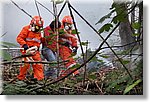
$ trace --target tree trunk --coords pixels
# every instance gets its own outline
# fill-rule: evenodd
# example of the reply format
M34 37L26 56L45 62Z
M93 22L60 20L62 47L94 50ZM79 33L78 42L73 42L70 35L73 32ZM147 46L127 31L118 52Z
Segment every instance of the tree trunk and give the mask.
M121 40L121 44L124 45L131 43L135 41L135 38L131 35L133 34L130 22L129 23L128 12L126 5L126 3L124 2L120 3L116 2L116 9L117 15L119 18L123 18L119 21L121 22L119 28L119 33ZM124 49L126 50L132 48L133 45L127 45L129 46L125 46Z
M139 30L139 32L137 32L141 35L138 37L138 40L143 39L143 4L143 0L139 5L139 21L138 22L140 23L141 27ZM143 40L140 42L139 42L141 54L143 51Z
M126 45L126 44L134 42L134 38L132 36L133 33L132 32L129 21L125 21L127 22L121 22L119 28L119 34L121 39L121 43L122 45ZM125 46L124 49L126 50L132 48L132 45L127 45L129 46Z

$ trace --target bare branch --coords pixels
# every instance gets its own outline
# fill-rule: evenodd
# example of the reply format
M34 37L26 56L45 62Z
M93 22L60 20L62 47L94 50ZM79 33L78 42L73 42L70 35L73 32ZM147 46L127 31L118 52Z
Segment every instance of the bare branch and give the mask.
M7 61L3 62L0 62L1 65L10 64L15 63L19 63L17 64L22 63L27 63L32 64L36 63L47 64L59 64L55 61L53 62L43 61ZM68 61L62 61L58 63L63 63L69 61L67 60Z

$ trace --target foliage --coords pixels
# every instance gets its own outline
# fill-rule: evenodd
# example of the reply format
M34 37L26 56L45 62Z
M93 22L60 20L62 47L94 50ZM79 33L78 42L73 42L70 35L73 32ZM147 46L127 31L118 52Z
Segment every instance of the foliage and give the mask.
M109 11L111 12L101 18L96 24L97 25L99 23L101 23L107 19L110 19L112 14L116 11L115 10L111 10L113 11Z
M122 94L126 94L127 93L137 85L141 82L143 81L140 79L139 79L131 85L125 88L124 93Z
M133 22L131 26L135 29L140 29L141 27L140 23L136 22L134 24Z
M114 26L112 24L108 23L106 24L99 29L99 33L101 33L105 31L109 32L108 31Z
M11 54L7 51L9 50L0 50L0 54L3 60L11 60L12 58ZM4 48L17 47L17 45L13 43L7 42L5 42L1 41L0 44L0 46Z
M100 94L108 95L119 95L128 94L139 95L143 94L143 90L142 89L143 85L142 84L141 73L138 72L141 72L142 67L140 67L142 63L140 63L138 64L136 69L131 70L132 75L134 76L134 80L131 80L130 78L124 69L102 69L98 72L92 71L94 72L88 72L88 75L84 85L83 84L83 75L77 76L76 77L70 76L66 79L54 84L52 84L43 88L35 90L27 94L32 95L81 95L96 95ZM2 94L8 95L25 94L30 90L37 87L44 85L42 84L35 83L33 84L29 84L22 81L16 81L12 83L8 83L7 81L4 81L3 89L3 93ZM99 89L100 87L101 90L103 91L100 93ZM51 82L46 80L42 82ZM98 89L98 87L96 86L98 85L99 87ZM97 82L97 85L96 84L95 83Z
M1 56L3 60L11 60L12 58L13 57L9 54L11 53L5 52L7 51L0 50L0 56Z

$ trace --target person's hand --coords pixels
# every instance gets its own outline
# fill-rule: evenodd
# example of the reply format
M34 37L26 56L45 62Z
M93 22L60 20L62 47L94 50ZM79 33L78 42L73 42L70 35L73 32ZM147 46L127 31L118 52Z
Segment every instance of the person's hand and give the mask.
M23 44L25 45L21 46L25 49L23 50L27 50L29 48L27 44Z
M76 54L77 52L78 47L72 47L72 53Z
M32 46L34 47L31 47L28 49L26 51L27 54L35 55L38 49L38 47L36 46Z

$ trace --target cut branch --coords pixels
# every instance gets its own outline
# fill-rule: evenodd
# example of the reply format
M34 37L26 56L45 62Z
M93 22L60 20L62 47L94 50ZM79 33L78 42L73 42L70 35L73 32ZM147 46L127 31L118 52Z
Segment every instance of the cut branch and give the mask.
M20 63L27 63L32 64L36 63L47 64L58 64L57 62L53 62L43 61L6 61L4 62L0 62L1 65L11 64L15 63L19 64ZM69 61L67 60L68 61L63 61L59 62L59 63L63 63Z

